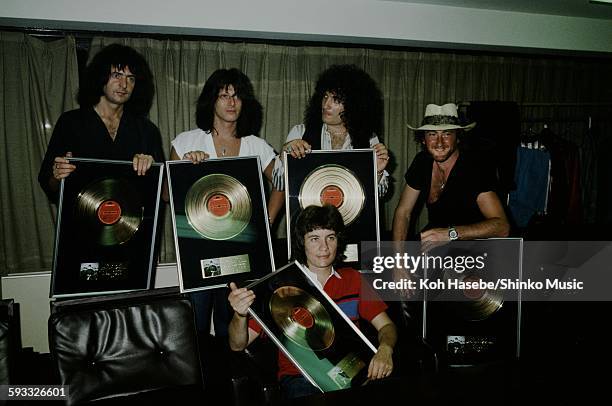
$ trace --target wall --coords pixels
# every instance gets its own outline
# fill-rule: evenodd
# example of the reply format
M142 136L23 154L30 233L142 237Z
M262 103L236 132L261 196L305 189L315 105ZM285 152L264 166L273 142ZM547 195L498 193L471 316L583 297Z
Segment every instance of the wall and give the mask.
M44 353L49 352L47 322L50 315L49 287L51 282L51 272L35 272L24 274L10 274L1 279L1 298L13 298L20 306L22 344L23 348L32 347L34 351ZM179 285L176 264L161 264L157 267L154 287L161 288Z
M0 12L0 25L19 27L185 34L275 39L289 39L354 43L418 46L459 49L498 49L502 47L512 49L596 52L612 52L612 23L608 20L429 5L377 0L312 0L308 1L286 0L237 0L230 2L194 0L175 0L171 1L133 0L129 2L114 0L99 1L94 0L3 0Z

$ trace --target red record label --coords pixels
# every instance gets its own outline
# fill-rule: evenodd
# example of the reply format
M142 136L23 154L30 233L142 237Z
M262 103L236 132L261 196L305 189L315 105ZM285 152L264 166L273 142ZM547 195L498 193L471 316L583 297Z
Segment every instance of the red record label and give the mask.
M466 298L474 300L479 299L483 297L485 293L485 290L476 288L472 288L474 289L464 289L463 291L464 295ZM464 282L467 282L471 284L475 284L479 282L480 280L479 278L471 276L464 278Z
M221 194L215 194L209 198L208 203L208 208L209 212L218 217L226 216L231 210L231 204L229 199L225 195Z
M313 327L314 323L314 318L309 310L303 307L293 307L291 314L291 318L296 322L307 329Z
M321 203L324 204L331 204L337 208L341 206L344 200L344 195L343 191L339 187L332 185L326 187L321 191L320 195Z
M111 225L116 223L120 219L122 214L121 205L117 202L113 200L107 200L101 203L97 211L97 216L101 223L107 225Z

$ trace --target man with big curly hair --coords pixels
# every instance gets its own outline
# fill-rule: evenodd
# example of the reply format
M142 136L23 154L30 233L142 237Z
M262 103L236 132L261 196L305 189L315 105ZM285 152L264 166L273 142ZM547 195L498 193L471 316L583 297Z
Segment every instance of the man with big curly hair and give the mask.
M357 148L372 148L376 151L379 186L379 195L384 195L388 188L388 174L385 170L389 159L388 150L378 137L382 128L383 101L381 93L373 79L364 71L353 65L333 65L319 75L314 91L305 112L304 123L294 126L289 133L283 149L295 158L302 158L312 150L345 150Z
M154 90L152 75L144 58L132 48L119 44L111 44L97 53L87 67L79 90L78 99L81 108L61 114L56 124L39 172L38 181L52 202L57 200L60 181L70 175L77 167L69 161L70 157L122 160L132 161L134 170L140 175L144 175L155 161L164 161L160 131L146 116L151 106Z

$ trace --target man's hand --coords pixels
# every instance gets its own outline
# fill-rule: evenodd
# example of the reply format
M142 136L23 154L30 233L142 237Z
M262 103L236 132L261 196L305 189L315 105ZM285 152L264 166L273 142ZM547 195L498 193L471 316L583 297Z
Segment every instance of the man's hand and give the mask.
M150 168L154 161L153 157L151 155L141 154L136 154L133 159L133 169L137 172L138 176L142 176L146 174L146 173Z
M53 171L52 169L53 178L58 181L70 175L76 168L76 165L70 164L68 158L72 157L72 152L67 152L65 157L55 157L53 165Z
M196 151L191 151L184 154L183 159L192 161L192 163L196 164L200 163L209 158L209 154L208 154L203 151L198 151L200 150Z
M449 232L449 228L435 228L425 231L421 232L421 249L423 253L428 252L434 248L442 246L450 242Z
M377 143L372 147L376 153L376 158L377 172L380 173L386 168L389 160L388 150L385 145L381 143Z
M393 370L393 363L392 356L393 350L387 345L381 345L377 352L371 360L368 369L368 379L373 380L381 379L390 376Z
M242 317L246 317L248 309L251 306L255 299L255 295L253 291L245 288L238 288L234 282L230 282L230 287L231 291L228 297L228 300L231 306L235 313Z
M290 154L294 158L305 158L306 154L311 152L311 145L307 142L301 139L295 139L284 144L283 150Z

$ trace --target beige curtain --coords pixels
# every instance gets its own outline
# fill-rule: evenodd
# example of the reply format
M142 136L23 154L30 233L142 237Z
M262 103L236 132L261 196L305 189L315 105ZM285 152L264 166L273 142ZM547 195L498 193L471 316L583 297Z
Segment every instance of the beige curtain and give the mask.
M384 229L390 229L393 212L404 186L403 175L419 148L405 124L420 124L426 104L480 100L499 100L523 103L601 103L603 107L593 107L593 116L609 121L612 98L612 62L608 59L497 55L315 46L290 46L262 44L96 37L91 44L90 57L107 44L119 42L132 46L147 58L155 77L156 95L149 117L161 130L167 157L171 141L178 133L195 127L195 102L208 76L219 67L238 67L251 78L264 109L264 125L261 136L279 151L291 126L302 121L303 112L319 72L334 63L353 63L365 69L377 82L384 96L385 110L383 139L393 154L390 167L393 182L391 192L381 201ZM61 112L75 107L74 97L77 86L76 55L72 38L53 42L43 42L17 33L0 33L3 109L0 113L2 163L0 167L0 206L1 214L0 269L2 273L50 269L53 243L53 212L36 181L36 174L54 123ZM160 261L173 262L175 258L170 216L166 214ZM522 115L525 120L544 113L538 108L523 108ZM573 110L554 108L554 115L559 119ZM602 139L611 137L609 124L598 134ZM427 213L422 213L418 226L423 225ZM284 226L280 225L279 236L283 236Z
M72 37L47 43L21 33L0 32L0 152L0 268L1 274L50 270L53 253L55 211L37 182L37 174L55 122L61 113L76 106L75 96L78 83L78 73L75 43Z

